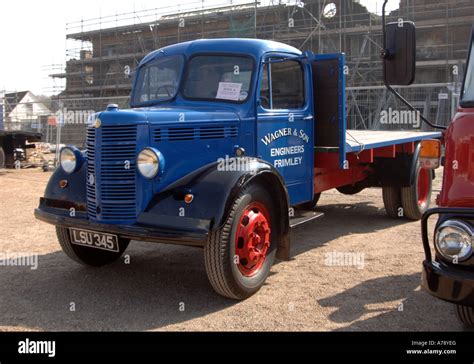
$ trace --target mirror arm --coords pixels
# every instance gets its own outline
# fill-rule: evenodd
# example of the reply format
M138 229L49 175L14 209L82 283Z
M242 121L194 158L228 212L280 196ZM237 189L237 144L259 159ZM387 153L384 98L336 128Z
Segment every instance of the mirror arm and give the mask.
M384 77L384 83L386 88L393 94L404 104L410 109L418 113L422 121L431 127L437 129L446 130L446 126L438 125L432 123L427 119L413 106L401 95L397 91L391 87L386 80L386 77ZM385 8L388 0L384 0L382 11L382 29L383 35L382 33L383 43L383 50L381 55L382 59L389 58L390 56L390 51L386 47L386 30L385 26L386 22L385 17ZM385 75L385 69L384 72Z
M410 109L418 113L421 120L431 127L437 129L446 130L446 126L438 125L432 123L427 119L414 107L401 95L388 84L385 81L385 85L388 90L393 94L404 104Z

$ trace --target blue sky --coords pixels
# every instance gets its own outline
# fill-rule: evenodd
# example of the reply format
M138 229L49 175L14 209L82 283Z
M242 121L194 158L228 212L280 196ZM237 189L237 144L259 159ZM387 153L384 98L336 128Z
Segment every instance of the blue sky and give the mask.
M0 13L0 41L1 49L0 66L0 90L15 91L20 91L28 89L38 94L44 93L48 87L53 85L44 68L54 64L64 64L66 44L66 23L102 16L160 7L159 2L151 0L132 1L128 0L83 0L79 1L51 0L25 0L21 1L3 1ZM361 4L365 5L371 11L381 11L383 0L360 0ZM202 0L179 0L175 2L187 7L192 3L201 6ZM222 4L231 0L204 0L204 5ZM390 9L397 8L399 0L390 0L389 5ZM245 2L249 1L233 0L234 3Z

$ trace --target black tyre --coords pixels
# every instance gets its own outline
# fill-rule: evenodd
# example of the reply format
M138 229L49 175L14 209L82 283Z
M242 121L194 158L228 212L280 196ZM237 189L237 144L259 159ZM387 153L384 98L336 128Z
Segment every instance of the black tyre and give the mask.
M295 206L296 209L301 210L312 210L316 207L321 195L321 193L316 193L318 194L315 194L312 201L306 202Z
M386 211L387 215L393 218L403 217L403 215L400 215L400 208L402 208L401 197L401 191L399 187L387 186L389 187L382 187L382 193L384 206Z
M275 256L278 238L276 230L273 225L276 220L276 207L265 187L258 184L252 184L243 188L233 204L223 227L211 233L204 250L205 267L210 282L215 291L221 295L230 298L240 300L247 298L259 290L267 278Z
M0 147L0 169L5 167L5 153L2 147Z
M341 186L336 188L338 192L339 192L346 195L354 195L360 192L365 189L365 186L364 185L360 183L355 183L357 184Z
M429 207L431 199L432 189L432 175L430 170L424 169L418 165L416 171L414 182L410 187L401 187L401 198L404 216L412 220L420 220L423 214Z
M458 318L463 325L470 329L474 329L474 308L472 307L465 306L461 305L457 305L456 309L456 313Z
M77 263L88 266L97 267L103 266L112 263L121 257L131 240L119 238L119 252L111 252L94 248L72 244L70 239L69 230L65 228L57 226L56 229L57 237L60 245L65 254Z

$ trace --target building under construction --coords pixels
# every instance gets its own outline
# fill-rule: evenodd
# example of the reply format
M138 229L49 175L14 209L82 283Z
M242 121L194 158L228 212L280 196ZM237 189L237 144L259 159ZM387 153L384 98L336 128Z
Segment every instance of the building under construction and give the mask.
M203 38L240 37L270 39L290 44L302 50L309 49L316 53L345 52L348 67L347 84L347 111L349 127L371 129L389 128L394 126L381 125L379 121L380 111L392 107L403 108L385 90L382 83L382 65L380 57L382 41L381 16L371 13L356 0L262 1L258 2L222 1L222 5L213 0L211 8L204 1L193 1L178 5L149 10L79 21L67 25L67 60L64 72L55 73L51 77L65 79L65 90L56 97L57 107L72 110L103 110L108 103L116 103L127 108L133 70L148 52L173 43ZM389 14L388 21L413 20L417 27L417 76L414 85L399 90L423 115L440 124L447 124L457 105L470 35L474 20L474 0L401 0L399 8ZM62 141L81 144L84 138L84 125L64 125Z

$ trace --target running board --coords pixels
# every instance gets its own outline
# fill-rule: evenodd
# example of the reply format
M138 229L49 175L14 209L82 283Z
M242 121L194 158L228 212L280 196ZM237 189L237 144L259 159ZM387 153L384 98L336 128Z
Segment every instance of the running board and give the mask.
M308 222L324 216L324 213L310 210L308 211L303 211L295 209L294 212L295 215L291 218L290 219L290 228L297 227L295 226L301 225Z

